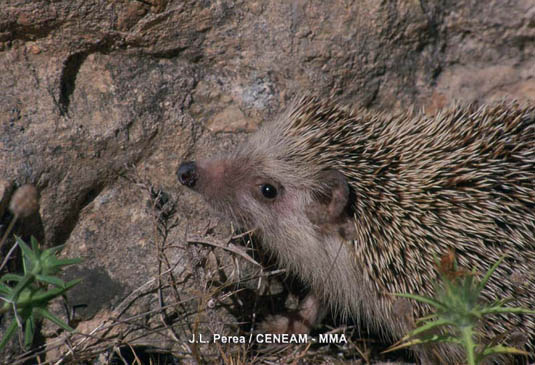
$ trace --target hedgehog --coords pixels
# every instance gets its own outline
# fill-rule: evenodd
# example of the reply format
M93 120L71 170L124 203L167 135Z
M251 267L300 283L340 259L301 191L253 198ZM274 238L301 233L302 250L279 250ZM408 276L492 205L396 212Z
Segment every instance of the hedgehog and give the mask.
M264 248L276 257L278 264L302 280L311 291L304 301L297 322L284 315L272 318L271 330L306 332L322 317L321 308L327 308L376 330L392 340L397 340L414 326L414 319L426 314L428 308L417 303L404 303L392 293L411 293L433 296L436 280L436 259L453 249L460 266L483 274L504 255L506 260L499 266L482 294L486 300L513 298L511 305L535 310L535 148L535 108L506 102L489 105L455 105L432 116L410 112L391 114L341 106L329 98L306 96L292 102L288 109L272 121L267 122L234 152L216 158L181 163L177 172L179 182L202 195L213 209L245 229L254 229ZM526 350L534 351L535 343L535 322L533 316L503 315L488 327L491 336L523 334ZM425 362L433 357L422 350L416 354ZM455 357L453 349L444 351L445 356Z

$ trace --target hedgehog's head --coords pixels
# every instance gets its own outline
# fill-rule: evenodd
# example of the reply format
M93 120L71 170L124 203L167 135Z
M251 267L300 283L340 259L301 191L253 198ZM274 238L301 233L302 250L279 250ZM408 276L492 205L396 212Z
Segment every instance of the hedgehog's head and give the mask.
M206 201L219 213L232 219L242 227L248 229L257 229L268 235L277 233L284 234L281 230L292 229L292 225L312 225L318 230L325 233L334 229L345 237L352 228L352 224L348 225L350 214L349 209L350 191L345 177L336 170L324 170L319 172L312 178L308 176L300 176L299 171L307 167L297 165L293 171L288 165L284 168L269 157L262 158L249 155L234 155L228 157L210 160L182 163L177 172L179 181L184 185L201 194Z
M346 177L336 169L314 163L306 162L296 149L300 136L292 136L279 129L277 122L267 125L256 133L234 153L217 159L182 163L177 172L178 180L184 185L201 194L204 198L217 212L232 219L244 229L255 229L268 236L283 235L300 227L309 227L322 234L339 234L349 239L355 227L350 210L351 193Z
M182 163L177 172L179 181L184 185L200 193L209 204L218 212L236 221L242 228L258 230L266 235L283 234L296 229L295 225L307 226L316 231L325 234L335 233L349 239L354 229L354 224L351 212L351 192L346 178L332 162L334 155L327 159L319 158L332 135L319 128L323 120L315 122L313 118L324 116L337 116L337 110L324 110L326 106L317 106L314 99L303 99L294 108L273 123L268 123L256 133L234 153L217 159Z

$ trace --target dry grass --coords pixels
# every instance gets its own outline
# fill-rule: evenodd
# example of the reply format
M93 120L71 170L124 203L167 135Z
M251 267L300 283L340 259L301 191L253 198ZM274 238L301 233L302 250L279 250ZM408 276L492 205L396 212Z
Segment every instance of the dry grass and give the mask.
M210 233L213 227L208 227L200 234L187 234L178 242L169 240L170 233L180 224L175 213L176 202L164 193L135 177L129 179L141 188L151 201L154 253L158 259L158 266L154 277L141 284L112 309L99 312L92 320L76 323L72 317L70 323L77 328L75 333L61 333L30 352L21 354L13 361L13 365L29 362L44 364L175 364L193 364L216 363L228 365L250 364L371 364L381 360L378 354L385 346L379 346L372 340L360 337L354 327L324 327L320 332L345 333L349 341L347 344L320 344L313 342L274 347L263 347L253 343L239 344L225 344L221 343L197 344L187 342L193 336L210 336L215 333L233 336L249 336L254 333L258 321L265 317L270 301L265 299L270 292L272 279L283 274L283 270L265 270L262 264L270 259L262 257L255 248L248 232L232 235L224 239L216 239ZM133 313L131 308L137 308L148 295L154 298L149 309ZM268 310L282 310L280 302Z

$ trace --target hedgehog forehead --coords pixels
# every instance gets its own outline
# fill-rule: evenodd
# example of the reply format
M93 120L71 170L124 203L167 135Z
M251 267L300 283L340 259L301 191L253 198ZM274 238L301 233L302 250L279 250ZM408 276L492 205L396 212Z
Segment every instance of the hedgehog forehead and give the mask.
M236 169L249 176L247 178L260 183L269 183L274 182L289 187L297 187L310 186L313 178L310 173L310 169L306 169L305 166L300 166L296 160L284 153L284 149L273 146L266 148L256 143L253 143L240 150L234 160Z
M284 185L303 186L313 187L315 177L321 169L320 165L316 164L310 164L309 161L305 161L297 146L299 145L299 136L293 136L285 134L280 130L272 126L260 130L252 136L242 147L238 152L240 159L248 159L251 171L258 176L272 179Z

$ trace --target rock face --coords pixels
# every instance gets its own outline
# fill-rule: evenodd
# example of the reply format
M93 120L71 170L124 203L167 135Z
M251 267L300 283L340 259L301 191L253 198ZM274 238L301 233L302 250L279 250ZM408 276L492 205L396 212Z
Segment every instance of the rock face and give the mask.
M145 1L61 0L46 2L31 0L6 0L0 6L0 180L5 187L34 183L41 194L40 219L46 246L66 243L65 255L85 257L85 262L70 273L89 277L87 285L99 297L97 282L102 281L102 302L74 294L70 300L91 306L80 320L88 321L112 310L115 315L130 315L158 309L172 300L190 302L175 310L185 323L194 323L184 309L205 306L202 318L215 309L207 307L207 283L210 279L208 267L221 264L221 251L207 261L206 248L186 244L185 233L206 233L213 224L203 204L177 186L175 171L181 160L225 150L289 102L292 96L306 92L337 97L340 101L385 111L423 106L430 113L452 102L485 102L504 98L535 103L535 6L532 0L448 1L269 1L211 1L149 0ZM154 336L147 342L170 348L180 347L174 339L190 333L167 328L166 342ZM134 291L151 294L123 309L118 309ZM0 229L4 230L10 215L2 207ZM223 232L228 228L223 222L207 232ZM153 290L158 285L164 286L163 302ZM208 331L225 331L223 320Z

